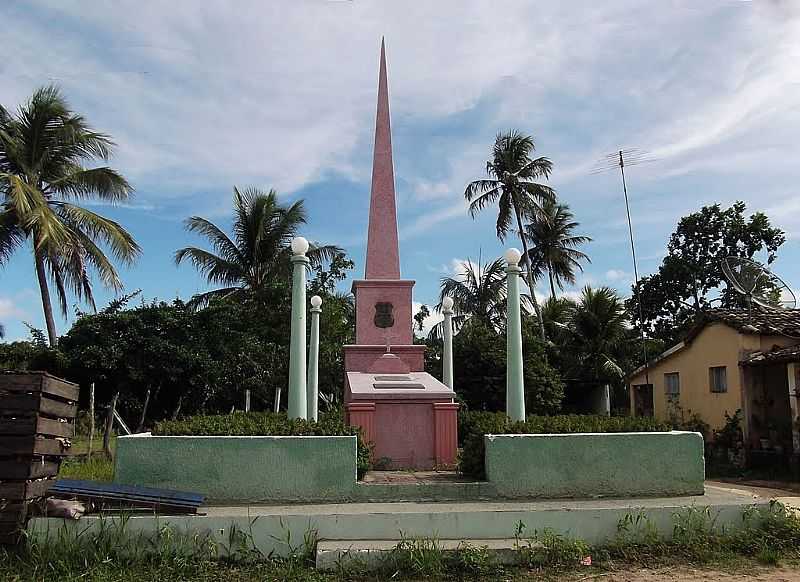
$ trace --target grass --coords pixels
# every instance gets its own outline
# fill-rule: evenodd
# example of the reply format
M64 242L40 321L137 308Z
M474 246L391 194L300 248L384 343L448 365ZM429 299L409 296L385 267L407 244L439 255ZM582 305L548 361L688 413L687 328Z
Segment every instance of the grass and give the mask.
M587 579L627 569L694 566L746 570L783 564L797 564L800 559L800 518L775 502L769 508L744 512L741 527L729 532L717 526L709 510L689 509L674 514L672 536L662 537L644 512L629 515L619 522L616 539L599 547L549 531L530 531L519 522L515 536L520 566L511 568L495 564L485 548L465 544L455 552L442 552L435 539L403 539L374 573L348 567L332 574L313 571L311 560L316 535L311 530L286 559L263 555L254 545L248 532L232 531L226 543L216 543L204 535L184 536L165 526L152 539L128 530L126 518L101 523L99 530L70 533L63 529L55 538L42 542L31 539L25 548L15 553L0 551L0 579L13 581L44 580L129 581L225 580L229 582L264 580L281 580L310 582L341 580L494 580ZM592 557L592 566L580 565L588 557Z
M63 461L59 471L59 477L63 478L98 481L109 482L113 480L113 474L114 470L113 461L105 456L102 452L89 459L85 457L69 457Z

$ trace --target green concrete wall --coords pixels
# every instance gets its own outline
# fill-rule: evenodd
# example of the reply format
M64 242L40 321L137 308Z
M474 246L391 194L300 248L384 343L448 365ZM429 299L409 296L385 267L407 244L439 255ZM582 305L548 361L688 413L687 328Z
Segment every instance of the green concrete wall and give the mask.
M177 436L130 436L117 438L114 481L118 483L191 491L204 494L211 503L238 503L249 502L274 503L345 500L351 496L356 483L357 436L253 436L231 437Z
M498 496L510 498L564 498L701 495L704 490L705 469L703 439L699 433L683 432L656 433L561 434L539 435L485 435L485 463L487 478L497 488Z

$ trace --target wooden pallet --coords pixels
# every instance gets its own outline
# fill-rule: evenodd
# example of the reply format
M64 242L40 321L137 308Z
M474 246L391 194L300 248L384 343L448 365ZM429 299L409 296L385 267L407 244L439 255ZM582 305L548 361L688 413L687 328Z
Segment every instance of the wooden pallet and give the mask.
M30 503L42 498L55 482L62 458L68 453L69 439L74 435L74 420L78 409L79 386L43 372L0 372L0 544L14 543L20 539L20 531L24 528Z

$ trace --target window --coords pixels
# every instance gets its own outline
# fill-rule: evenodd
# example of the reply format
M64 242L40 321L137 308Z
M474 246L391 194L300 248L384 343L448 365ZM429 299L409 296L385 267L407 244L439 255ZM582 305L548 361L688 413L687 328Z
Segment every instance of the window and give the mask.
M680 392L680 377L678 372L671 373L665 373L664 378L665 394L669 402L676 402L679 400Z
M713 393L727 393L727 370L726 366L709 367L709 379L710 391Z

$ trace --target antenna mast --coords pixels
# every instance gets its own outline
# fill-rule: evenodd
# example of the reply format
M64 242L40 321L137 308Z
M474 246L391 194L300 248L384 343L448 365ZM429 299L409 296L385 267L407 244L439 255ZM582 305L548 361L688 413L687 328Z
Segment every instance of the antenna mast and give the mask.
M618 150L619 161L619 165L621 176L629 231L629 235L635 281L634 282L635 291L637 299L639 316L641 339L644 361L644 368L646 384L650 384L649 379L649 358L644 328L643 309L640 290L640 285L634 239L625 174L624 168L625 166L623 150Z
M648 156L647 152L636 149L621 149L616 152L604 156L597 167L592 170L593 174L604 172L619 167L622 183L626 212L634 276L634 291L638 305L638 313L640 328L640 333L644 363L645 381L649 385L649 358L644 327L643 307L640 289L640 283L630 209L625 172L625 167L653 161L652 157Z

